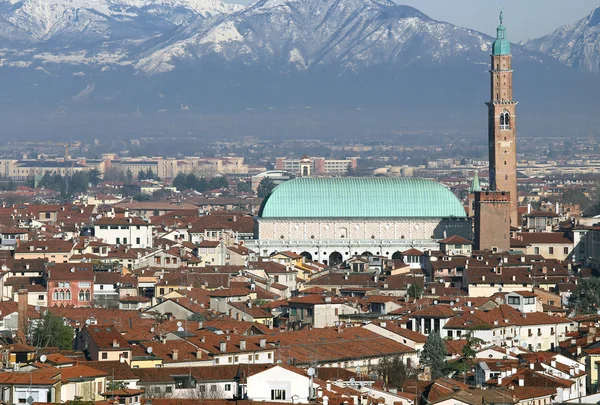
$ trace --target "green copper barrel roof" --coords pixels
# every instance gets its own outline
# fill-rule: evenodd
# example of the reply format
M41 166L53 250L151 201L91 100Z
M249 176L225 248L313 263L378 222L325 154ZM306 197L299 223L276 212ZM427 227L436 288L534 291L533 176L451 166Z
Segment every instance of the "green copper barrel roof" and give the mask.
M467 217L462 204L452 192L441 184L428 180L416 178L299 178L285 182L277 186L264 200L259 213L260 218L347 218L384 217L388 218L401 217Z
M497 30L497 38L493 45L493 56L507 55L511 54L510 53L510 42L506 38L506 29L503 24L503 14L501 11L500 16L500 24Z

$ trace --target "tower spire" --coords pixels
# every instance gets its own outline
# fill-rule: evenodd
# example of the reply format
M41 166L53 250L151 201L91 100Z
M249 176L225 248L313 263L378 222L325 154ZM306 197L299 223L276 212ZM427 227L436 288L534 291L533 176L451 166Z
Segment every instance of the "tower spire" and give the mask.
M478 175L478 171L477 173L476 171L470 187L470 191L471 193L481 191L480 183Z

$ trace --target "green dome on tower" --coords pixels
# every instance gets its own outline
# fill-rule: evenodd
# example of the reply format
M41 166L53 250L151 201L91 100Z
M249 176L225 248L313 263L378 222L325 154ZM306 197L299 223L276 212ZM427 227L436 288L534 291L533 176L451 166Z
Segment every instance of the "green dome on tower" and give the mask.
M493 44L493 56L510 55L510 42L506 38L506 29L503 24L503 14L501 11L500 16L500 24L497 29L497 36L496 40Z

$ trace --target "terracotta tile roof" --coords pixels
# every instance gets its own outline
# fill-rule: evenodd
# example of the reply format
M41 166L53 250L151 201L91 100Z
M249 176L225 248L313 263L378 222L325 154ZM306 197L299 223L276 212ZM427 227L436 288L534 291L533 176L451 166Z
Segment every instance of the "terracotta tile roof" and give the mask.
M114 325L106 324L104 325L87 325L83 327L87 330L91 339L96 343L99 350L121 350L131 349L131 347ZM116 341L117 346L113 346Z
M473 242L467 239L461 237L457 235L453 235L440 241L439 243L442 244L452 244L457 245L455 244L467 245L471 245L474 243Z
M77 381L81 378L85 379L102 377L109 376L106 372L96 369L84 364L79 364L74 366L69 367L65 367L60 369L62 382L66 383L70 381Z
M56 369L44 369L43 371L25 372L0 372L0 384L29 385L53 385L60 382L60 370Z
M439 318L451 318L456 316L456 312L452 310L452 308L448 305L443 305L434 305L414 312L409 316L412 318L418 317Z
M122 363L119 361L87 361L85 365L104 372L112 377L114 375L115 380L136 380L139 378L133 373L133 369L126 362Z
M230 306L237 309L239 311L249 315L254 318L258 318L262 319L265 318L273 318L273 315L267 310L263 308L255 306L249 307L245 303L241 302L230 302L229 305Z
M198 244L198 247L203 248L215 248L219 246L220 244L220 242L218 241L204 240Z
M518 233L516 239L521 239L525 243L530 244L573 244L573 241L562 232L524 232L522 233Z
M301 364L312 364L317 358L319 362L336 362L348 359L378 357L384 355L389 355L414 352L415 350L363 328L353 327L351 328L342 328L340 333L336 328L324 328L309 330L302 330L294 332L281 333L269 338L272 342L280 341L279 354L284 363L288 360Z
M21 243L20 246L16 247L15 252L23 254L29 253L33 253L44 252L47 254L54 253L71 253L75 245L73 242L66 241L55 239L49 240L42 240L44 241L37 240L25 242Z

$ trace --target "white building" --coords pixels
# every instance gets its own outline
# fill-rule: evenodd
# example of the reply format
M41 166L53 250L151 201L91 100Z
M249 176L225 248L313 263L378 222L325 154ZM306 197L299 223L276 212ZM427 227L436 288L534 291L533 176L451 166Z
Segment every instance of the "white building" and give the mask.
M258 216L258 240L247 242L247 246L263 257L282 251L291 251L313 260L334 266L356 255L381 256L397 259L402 259L402 252L414 247L418 249L439 249L438 241L454 235L471 240L471 224L460 201L443 185L429 180L414 178L298 178L278 185L264 201Z
M128 245L134 248L149 248L153 247L153 232L154 226L141 219L142 218L125 216L126 217L104 217L97 220L94 225L95 236L102 239L106 243L114 245Z

